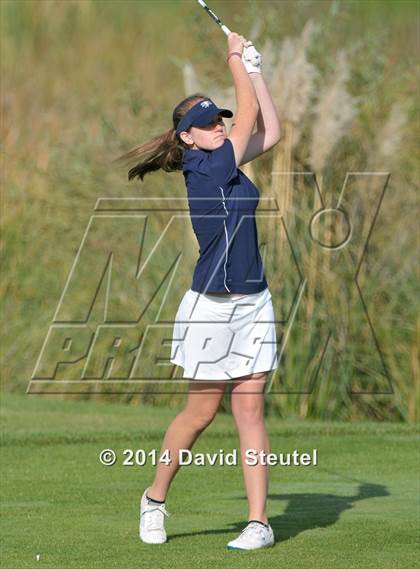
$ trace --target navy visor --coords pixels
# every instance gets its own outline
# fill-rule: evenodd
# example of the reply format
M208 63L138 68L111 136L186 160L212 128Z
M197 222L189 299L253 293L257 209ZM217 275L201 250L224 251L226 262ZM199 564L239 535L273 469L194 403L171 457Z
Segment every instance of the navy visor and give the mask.
M227 109L219 109L210 99L206 99L199 102L189 109L187 113L183 117L177 126L176 133L179 134L183 131L185 131L192 126L199 127L203 127L211 123L215 116L220 114L224 117L230 118L233 117L233 113Z

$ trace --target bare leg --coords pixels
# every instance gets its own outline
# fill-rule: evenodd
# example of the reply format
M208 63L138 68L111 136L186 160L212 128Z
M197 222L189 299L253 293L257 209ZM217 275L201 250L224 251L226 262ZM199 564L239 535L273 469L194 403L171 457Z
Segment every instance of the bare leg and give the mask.
M226 381L197 381L191 380L189 387L188 399L185 408L173 419L166 432L159 457L169 448L171 463L167 465L163 462L158 462L154 480L147 494L151 498L160 501L164 501L172 481L179 468L178 449L190 449L200 434L213 421L223 397Z
M267 523L266 506L266 501L268 490L268 465L257 464L253 466L245 463L245 453L247 449L255 449L257 453L263 450L267 453L271 452L264 420L264 389L267 372L253 374L244 377L244 380L234 384L232 391L231 406L235 422L239 432L242 467L249 508L248 520L257 520Z

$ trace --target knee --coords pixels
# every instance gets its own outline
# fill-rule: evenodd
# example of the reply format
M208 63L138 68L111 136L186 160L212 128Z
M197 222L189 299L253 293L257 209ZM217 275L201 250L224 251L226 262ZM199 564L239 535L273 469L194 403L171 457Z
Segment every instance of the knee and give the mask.
M213 420L218 410L197 410L185 409L183 413L186 423L195 430L199 431L205 429Z
M263 405L258 402L240 402L232 406L232 413L235 421L238 426L245 427L249 426L250 427L262 422L264 418L264 412Z

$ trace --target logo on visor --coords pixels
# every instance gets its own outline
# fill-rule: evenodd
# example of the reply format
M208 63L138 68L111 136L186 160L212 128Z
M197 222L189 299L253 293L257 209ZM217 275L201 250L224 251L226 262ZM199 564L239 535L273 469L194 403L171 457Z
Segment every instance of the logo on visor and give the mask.
M210 101L203 101L200 105L202 107L207 108L213 103Z

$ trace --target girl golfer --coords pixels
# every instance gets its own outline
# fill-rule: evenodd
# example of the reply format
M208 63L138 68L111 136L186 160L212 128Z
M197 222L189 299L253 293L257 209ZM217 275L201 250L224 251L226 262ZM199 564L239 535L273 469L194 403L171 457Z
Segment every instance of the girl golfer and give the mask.
M146 173L161 168L168 172L182 169L186 184L192 225L200 247L200 255L194 271L191 288L184 295L177 311L173 332L171 362L184 368L184 377L190 379L187 404L167 428L161 451L169 450L172 461L169 465L159 462L153 483L144 490L140 506L140 537L145 543L162 544L167 538L164 526L165 516L170 516L164 505L170 485L179 468L178 449L191 449L197 438L215 417L227 383L232 383L231 400L232 412L240 437L241 459L248 502L248 523L237 538L227 544L228 549L255 549L274 545L274 535L266 515L266 500L268 488L268 465L246 465L245 453L248 448L270 453L269 442L264 421L264 387L268 371L277 368L276 336L272 303L259 252L255 213L259 197L258 189L237 167L254 159L275 145L280 140L280 128L277 114L260 69L261 58L250 62L249 54L256 49L240 35L231 31L228 37L228 65L232 74L236 93L237 111L228 137L223 117L233 117L231 110L218 108L212 100L201 94L191 95L176 106L173 113L173 129L126 154L123 158L139 158L147 151L152 154L129 171L129 179L137 176L142 180ZM256 120L257 132L252 134Z

